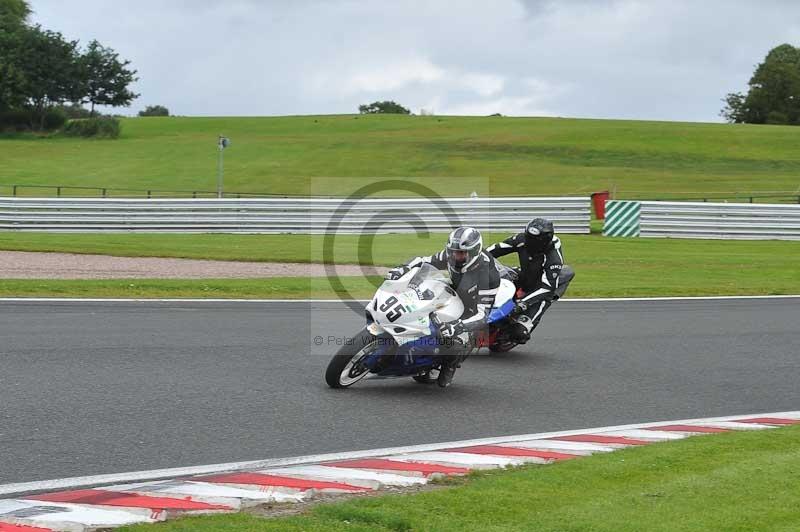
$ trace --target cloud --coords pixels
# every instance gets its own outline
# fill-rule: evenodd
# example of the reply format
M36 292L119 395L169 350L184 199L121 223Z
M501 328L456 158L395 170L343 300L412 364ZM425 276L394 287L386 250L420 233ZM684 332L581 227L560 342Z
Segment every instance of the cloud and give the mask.
M481 96L489 96L501 92L505 85L505 79L501 76L492 74L472 73L466 73L460 76L455 76L457 82L472 91Z
M374 93L393 91L414 84L428 84L443 80L446 76L446 72L426 59L420 58L410 58L397 61L392 61L388 63L377 61L373 65L362 66L349 73L343 73L338 70L332 70L316 77L314 82L319 90L328 90L332 87L338 87L341 92L345 94Z
M141 78L134 90L143 94L131 111L156 103L168 106L175 113L191 115L262 115L356 112L358 104L389 98L413 109L482 114L552 114L567 116L716 121L723 94L743 89L754 68L770 48L783 42L800 43L800 3L781 1L601 0L498 0L494 1L398 0L394 2L342 0L232 0L222 3L205 0L114 0L32 0L35 21L86 43L94 37L132 61Z
M505 85L505 79L499 75L476 72L464 72L439 66L423 58L410 58L383 64L378 61L373 65L365 65L358 68L332 68L313 74L312 84L316 92L337 91L344 95L357 95L369 97L379 94L390 93L415 86L417 90L430 90L446 93L453 91L464 91L483 97L494 95L502 91Z
M510 95L498 95L499 91L483 94L484 98L474 100L466 102L454 101L449 102L440 100L438 108L439 114L454 115L473 115L484 116L497 113L513 116L559 116L557 110L552 107L561 97L572 89L568 84L558 85L532 77L526 77L508 85L507 90Z
M450 115L481 116L486 116L498 113L511 116L557 116L554 112L538 106L535 98L529 97L504 97L502 98L490 99L465 103L457 103L450 106L446 106L437 114Z

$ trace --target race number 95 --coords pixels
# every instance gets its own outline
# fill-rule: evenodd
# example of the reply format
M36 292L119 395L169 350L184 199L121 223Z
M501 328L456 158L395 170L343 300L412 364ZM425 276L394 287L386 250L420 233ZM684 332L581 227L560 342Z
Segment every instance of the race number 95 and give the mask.
M395 322L404 313L406 309L400 304L395 296L391 296L379 307L380 311L385 313L387 318L391 322Z

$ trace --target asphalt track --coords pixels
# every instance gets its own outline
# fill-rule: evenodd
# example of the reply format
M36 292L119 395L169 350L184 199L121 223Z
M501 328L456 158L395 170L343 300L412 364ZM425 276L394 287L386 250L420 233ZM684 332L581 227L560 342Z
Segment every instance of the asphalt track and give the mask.
M672 419L790 410L800 406L800 299L560 302L545 318L534 343L501 356L472 357L458 373L453 387L444 391L405 379L367 381L347 390L329 390L322 375L335 346L313 346L314 335L345 335L360 327L362 319L340 304L315 303L75 302L0 302L0 483L238 461Z

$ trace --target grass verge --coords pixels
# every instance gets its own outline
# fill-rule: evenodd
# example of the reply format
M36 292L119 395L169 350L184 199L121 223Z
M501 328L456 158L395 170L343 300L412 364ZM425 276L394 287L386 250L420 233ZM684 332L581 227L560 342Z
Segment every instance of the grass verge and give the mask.
M568 292L568 297L608 297L718 295L780 295L800 293L797 259L800 255L800 242L762 241L735 241L607 238L594 235L563 235L565 259L575 268L577 275ZM240 260L299 262L322 262L322 237L303 235L148 235L126 234L115 235L24 233L2 233L0 237L0 249L12 250L99 253L127 256L159 256ZM220 297L279 298L336 297L325 278L289 278L225 280L113 280L104 281L0 280L0 296L149 297ZM374 239L345 236L337 238L333 258L337 264L351 263L395 265L415 255L435 252L443 244L443 234L420 238L414 235L381 235ZM374 288L367 279L347 279L346 284L355 297L368 297ZM487 243L507 235L487 234Z
M598 455L547 466L535 466L470 475L461 486L407 495L355 499L340 503L317 505L304 515L269 519L245 514L181 519L153 526L136 526L120 529L126 532L205 530L237 532L350 530L355 531L409 531L413 530L466 531L628 531L787 531L800 529L800 444L800 426L766 431L739 432L700 437Z
M0 279L0 297L61 297L84 298L198 298L263 299L298 299L311 298L334 299L338 297L326 278L290 277L280 277L265 279L213 279L203 280L157 279L75 280L30 280ZM345 277L341 280L353 298L369 299L375 291L373 283L379 283L378 278Z

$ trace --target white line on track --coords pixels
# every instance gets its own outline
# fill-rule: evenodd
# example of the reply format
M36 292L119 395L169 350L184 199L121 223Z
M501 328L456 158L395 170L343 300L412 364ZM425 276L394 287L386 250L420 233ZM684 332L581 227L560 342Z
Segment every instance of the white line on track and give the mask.
M73 303L96 302L134 302L138 303L153 302L231 303L339 303L343 301L336 299L236 299L214 298L68 298L6 297L0 298L0 302L62 302ZM559 301L563 302L616 302L705 300L793 299L800 298L800 293L790 295L752 295L730 296L679 296L645 297L597 298L566 298ZM365 299L350 301L363 302L370 301Z
M58 479L0 485L0 496L17 496L38 492L70 489L166 479L181 477L247 470L258 470L293 465L375 457L379 456L436 451L444 449L481 445L505 444L536 439L550 438L582 434L637 429L668 424L673 425L699 423L725 422L730 420L763 417L787 417L800 420L800 411L788 411L756 414L741 414L732 416L651 422L616 426L588 428L564 431L488 438L407 446L282 458L166 469Z

